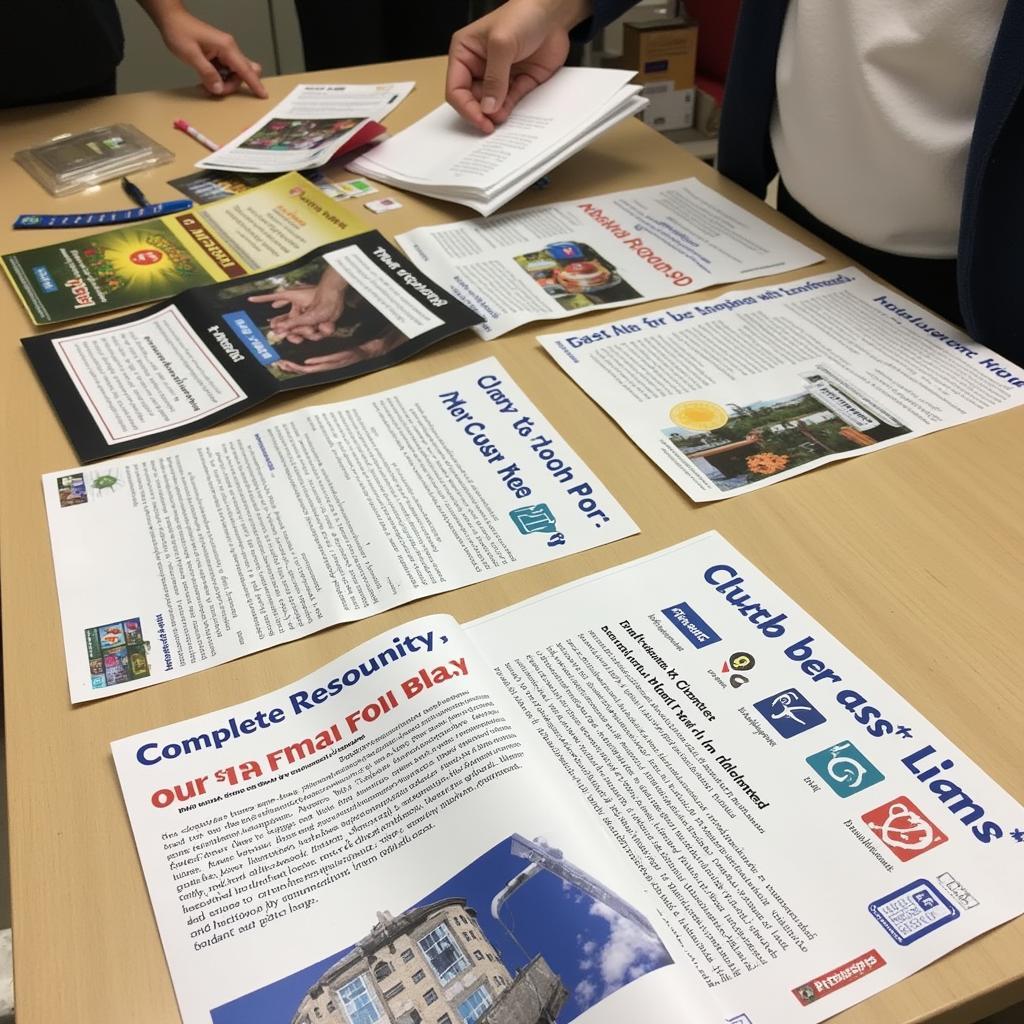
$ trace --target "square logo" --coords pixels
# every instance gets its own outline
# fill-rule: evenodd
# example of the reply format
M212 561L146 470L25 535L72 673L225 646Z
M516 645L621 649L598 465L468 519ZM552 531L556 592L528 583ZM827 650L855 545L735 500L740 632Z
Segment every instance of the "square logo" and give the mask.
M86 629L85 636L92 689L99 689L147 677L151 674L148 658L148 643L144 640L140 618L131 618Z
M87 503L88 499L87 488L83 473L77 473L57 477L59 503L61 507L65 508Z
M958 918L961 913L926 879L919 879L868 905L868 910L882 926L896 943L902 946L909 945L938 928Z
M856 794L883 780L884 776L858 749L852 742L844 741L807 757L806 761L826 784L840 797L845 798Z
M905 863L947 841L947 836L932 822L928 819L910 799L904 796L900 796L862 815L862 820L878 838L900 861Z
M753 703L756 709L783 738L791 738L825 722L825 717L794 687Z
M556 528L556 518L546 503L540 503L535 505L522 507L511 511L509 515L521 534L525 535L533 533L554 533Z

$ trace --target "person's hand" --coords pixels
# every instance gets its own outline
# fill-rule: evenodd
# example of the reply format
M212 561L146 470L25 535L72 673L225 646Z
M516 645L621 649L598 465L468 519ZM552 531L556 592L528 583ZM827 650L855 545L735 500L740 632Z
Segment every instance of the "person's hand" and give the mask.
M262 69L260 64L249 59L240 49L231 35L190 14L180 4L171 0L140 0L159 30L168 49L179 60L195 69L204 88L212 96L226 96L238 91L243 82L256 97L267 98L267 92L260 78ZM219 68L225 69L229 74L223 79Z
M307 340L319 340L333 333L344 309L346 282L332 269L326 269L315 288L297 287L249 297L249 302L270 304L272 309L277 309L290 305L288 312L273 317L269 322L270 328L290 342L297 343Z
M592 0L509 0L499 8L454 34L450 45L446 85L446 99L461 116L487 134L504 121L519 100L548 79L564 64L569 50L569 30L589 15Z

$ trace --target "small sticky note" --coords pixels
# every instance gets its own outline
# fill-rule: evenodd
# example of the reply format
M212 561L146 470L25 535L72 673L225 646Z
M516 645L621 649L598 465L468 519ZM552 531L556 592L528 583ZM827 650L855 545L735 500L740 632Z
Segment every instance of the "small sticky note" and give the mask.
M365 208L369 209L376 214L384 213L392 210L401 208L402 204L395 200L390 198L385 198L371 201L364 204Z
M338 183L337 186L346 198L369 195L379 191L369 181L360 178L356 178Z

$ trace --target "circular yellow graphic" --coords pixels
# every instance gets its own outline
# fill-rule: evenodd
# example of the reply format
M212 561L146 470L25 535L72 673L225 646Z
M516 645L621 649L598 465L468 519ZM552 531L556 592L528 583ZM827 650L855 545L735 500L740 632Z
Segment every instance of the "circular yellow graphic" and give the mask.
M690 400L676 404L670 411L669 416L672 422L678 426L697 431L705 431L717 429L725 425L729 419L729 415L722 406L712 402L703 400Z

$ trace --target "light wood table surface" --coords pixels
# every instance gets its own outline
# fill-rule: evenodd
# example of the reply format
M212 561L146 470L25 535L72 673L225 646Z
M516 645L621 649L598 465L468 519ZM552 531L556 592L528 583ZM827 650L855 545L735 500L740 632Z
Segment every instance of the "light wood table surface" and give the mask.
M299 678L371 636L420 614L444 611L464 620L716 528L1015 796L1024 801L1024 688L1019 683L1024 646L1019 568L1024 547L1024 410L1016 410L812 472L755 493L699 507L690 502L546 356L529 326L488 344L470 333L366 378L292 394L231 422L235 426L286 410L372 393L495 355L626 508L643 532L629 539L405 606L170 683L71 708L39 475L78 463L18 342L32 327L10 288L0 287L2 409L0 459L0 550L16 1000L18 1024L161 1024L180 1020L109 751L111 740L246 700ZM0 114L7 163L0 175L0 224L8 225L18 212L114 208L127 205L116 181L66 200L54 200L9 159L13 151L57 134L125 120L176 152L176 163L131 175L153 202L177 197L165 181L188 172L205 151L171 126L180 116L217 141L225 141L261 116L299 81L375 82L414 79L418 88L387 120L394 132L430 111L442 98L443 61L436 59L268 80L270 101L238 96L215 102L190 91L143 93ZM1024 917L962 948L931 967L835 1018L843 1024L961 1024L1024 998ZM510 208L659 183L693 175L809 245L816 241L635 119L618 126L552 173L550 189L521 196ZM367 224L388 234L471 215L463 208L401 194L402 209L379 217L363 210ZM14 232L3 226L0 241L4 252L78 236L81 232ZM821 247L829 255L811 273L835 269L850 262ZM601 310L573 321L581 329L609 318ZM664 301L629 309L630 315L667 305Z

